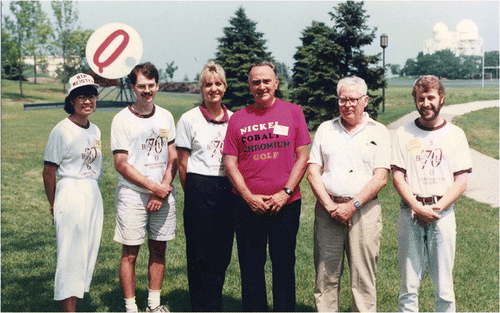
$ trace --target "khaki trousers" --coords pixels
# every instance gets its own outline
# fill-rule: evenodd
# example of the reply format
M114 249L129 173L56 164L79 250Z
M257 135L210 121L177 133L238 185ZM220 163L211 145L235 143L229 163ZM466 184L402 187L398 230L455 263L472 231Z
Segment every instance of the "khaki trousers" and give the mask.
M380 202L376 199L369 202L362 207L353 215L352 226L346 226L332 219L323 206L316 202L315 209L314 240L314 258L316 273L316 281L314 295L317 312L339 312L339 305L340 281L343 272L344 252L347 256L350 269L351 288L353 297L352 311L365 312L376 312L376 264L378 259L382 229L382 218Z

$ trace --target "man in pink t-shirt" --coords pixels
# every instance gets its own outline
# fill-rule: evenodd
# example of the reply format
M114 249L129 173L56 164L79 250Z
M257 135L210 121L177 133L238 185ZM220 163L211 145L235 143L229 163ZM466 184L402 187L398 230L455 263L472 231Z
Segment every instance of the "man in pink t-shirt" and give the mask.
M306 122L301 108L297 105L275 98L275 92L279 82L274 64L265 61L251 66L249 73L248 83L255 100L254 104L233 114L229 122L223 150L228 176L234 188L234 192L240 196L236 213L236 232L242 281L242 297L243 311L268 311L264 269L266 258L266 249L268 241L273 274L273 295L275 311L295 311L295 276L294 272L296 239L299 223L301 199L299 183L304 174L308 159L308 145L311 141Z

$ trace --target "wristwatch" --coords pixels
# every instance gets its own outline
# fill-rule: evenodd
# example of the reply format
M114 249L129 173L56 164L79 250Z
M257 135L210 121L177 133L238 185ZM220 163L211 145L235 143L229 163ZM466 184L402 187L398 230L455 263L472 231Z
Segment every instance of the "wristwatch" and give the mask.
M283 189L285 192L286 193L290 196L292 195L293 191L291 189L284 187Z
M353 197L352 202L353 202L355 207L358 209L360 209L361 205L361 203L357 200L354 198Z

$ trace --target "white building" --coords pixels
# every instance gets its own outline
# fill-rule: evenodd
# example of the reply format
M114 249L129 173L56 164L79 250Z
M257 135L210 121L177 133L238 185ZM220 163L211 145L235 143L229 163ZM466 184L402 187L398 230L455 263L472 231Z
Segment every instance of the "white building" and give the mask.
M458 23L456 27L456 31L449 31L448 27L443 23L439 22L433 28L433 38L424 40L423 54L433 54L437 51L448 49L452 51L456 56L465 55L470 55L483 56L484 52L484 39L479 37L477 25L471 20L466 19Z
M59 56L46 56L45 59L47 62L47 69L48 75L52 77L57 77L56 70L61 64L63 64L63 58ZM24 59L25 63L29 65L34 65L34 60L32 56L29 56ZM39 61L41 60L37 59L37 63L41 62Z

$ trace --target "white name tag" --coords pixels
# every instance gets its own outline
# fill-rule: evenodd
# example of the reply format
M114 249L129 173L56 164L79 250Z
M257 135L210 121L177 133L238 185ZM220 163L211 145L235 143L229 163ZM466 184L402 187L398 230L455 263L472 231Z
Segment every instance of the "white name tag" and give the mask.
M167 138L169 137L169 133L167 129L160 129L160 137Z
M289 127L281 125L279 125L275 124L273 130L273 134L280 135L288 136Z

